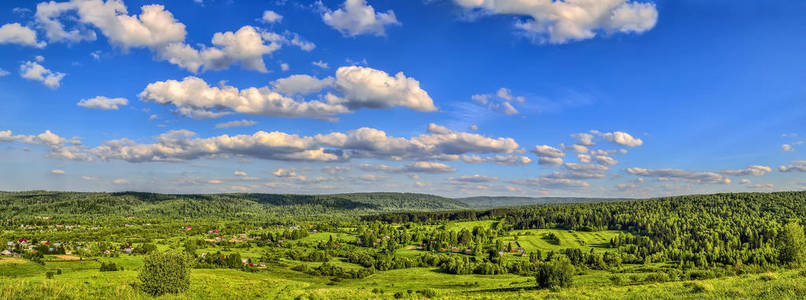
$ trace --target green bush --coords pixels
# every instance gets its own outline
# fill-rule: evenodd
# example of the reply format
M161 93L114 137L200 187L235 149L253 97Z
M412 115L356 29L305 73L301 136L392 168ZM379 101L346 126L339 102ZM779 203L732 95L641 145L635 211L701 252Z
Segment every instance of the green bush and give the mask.
M537 271L535 276L538 287L543 288L550 288L567 287L571 285L574 272L574 266L566 258L539 264L537 267Z
M184 252L154 252L144 259L144 265L138 276L141 290L151 295L157 296L165 294L181 293L188 289L190 284L190 277L191 261Z

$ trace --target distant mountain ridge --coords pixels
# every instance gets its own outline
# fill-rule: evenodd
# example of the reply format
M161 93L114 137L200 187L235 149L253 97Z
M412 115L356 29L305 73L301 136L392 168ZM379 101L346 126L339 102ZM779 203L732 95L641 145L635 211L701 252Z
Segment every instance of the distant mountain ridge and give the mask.
M90 216L105 217L109 216L214 218L223 217L238 218L259 217L273 217L292 214L311 215L334 213L362 213L400 211L423 211L469 209L468 205L450 198L426 194L381 192L375 193L356 193L320 195L268 194L236 193L226 194L165 194L134 192L108 193L88 192L71 192L28 191L24 192L0 192L0 217L39 216L43 215L58 216Z
M474 208L493 208L519 206L547 204L578 203L616 202L617 201L634 200L629 198L597 198L575 197L523 197L501 196L478 196L476 197L454 198L456 200L466 204Z

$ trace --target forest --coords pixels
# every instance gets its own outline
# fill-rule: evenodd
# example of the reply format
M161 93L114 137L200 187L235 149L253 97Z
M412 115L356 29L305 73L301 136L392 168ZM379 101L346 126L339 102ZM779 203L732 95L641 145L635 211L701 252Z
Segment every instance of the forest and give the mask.
M0 299L154 299L240 298L293 299L412 299L579 298L614 299L701 299L706 298L791 299L806 298L806 192L732 193L640 199L549 198L505 199L494 206L495 197L451 199L432 195L407 193L365 193L322 195L236 194L171 195L146 193L87 193L31 191L0 193L0 248Z

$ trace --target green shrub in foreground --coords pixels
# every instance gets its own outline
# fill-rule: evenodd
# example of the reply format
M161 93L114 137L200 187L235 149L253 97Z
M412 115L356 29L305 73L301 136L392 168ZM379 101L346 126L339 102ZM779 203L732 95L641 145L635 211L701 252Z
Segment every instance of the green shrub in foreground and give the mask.
M537 271L535 276L538 287L543 288L550 288L567 287L571 285L574 272L574 266L566 259L559 259L546 263L542 263L537 266Z
M185 253L177 252L154 252L144 259L144 265L138 276L140 283L140 289L146 293L156 296L171 293L180 293L186 291L190 285L190 276L191 262Z

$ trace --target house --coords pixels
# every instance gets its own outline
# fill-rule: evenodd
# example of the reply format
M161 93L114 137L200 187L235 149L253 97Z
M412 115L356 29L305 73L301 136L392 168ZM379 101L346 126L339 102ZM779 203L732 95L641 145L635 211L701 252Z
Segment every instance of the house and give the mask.
M126 253L127 254L131 254L133 250L134 249L130 246L132 245L129 245L125 246L122 252Z

